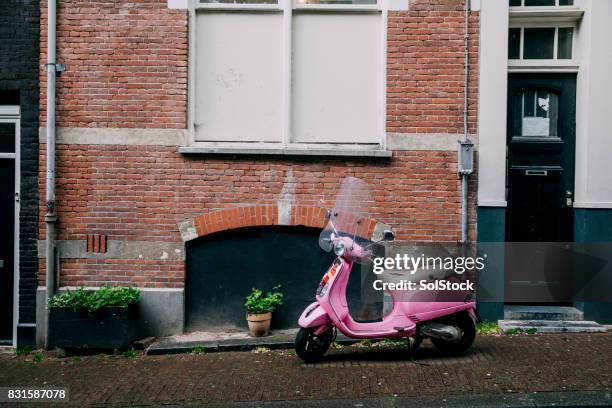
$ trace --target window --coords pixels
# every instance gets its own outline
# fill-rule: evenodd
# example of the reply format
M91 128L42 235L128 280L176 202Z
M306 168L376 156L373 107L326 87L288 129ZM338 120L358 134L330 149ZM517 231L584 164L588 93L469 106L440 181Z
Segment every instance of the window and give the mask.
M528 89L516 93L514 97L514 121L515 137L528 137L532 138L553 137L558 137L558 95L548 90L542 89Z
M572 60L573 56L573 47L574 27L552 27L514 27L509 29L508 59L513 60Z
M528 7L549 6L573 6L575 0L509 0L510 7Z
M292 3L279 3L275 0L222 0L215 2L200 0L194 13L195 27L192 61L194 76L192 80L192 143L197 144L235 144L272 148L318 144L380 146L384 132L384 117L383 13L378 0L296 0Z

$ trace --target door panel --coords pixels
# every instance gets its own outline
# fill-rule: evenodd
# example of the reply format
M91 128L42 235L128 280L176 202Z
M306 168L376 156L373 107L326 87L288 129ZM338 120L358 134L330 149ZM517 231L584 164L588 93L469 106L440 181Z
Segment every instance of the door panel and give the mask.
M571 278L571 269L554 267L550 263L534 262L522 262L518 259L534 258L534 254L527 252L536 245L520 245L515 243L560 243L573 241L573 207L575 140L576 78L574 74L514 74L509 76L508 99L507 144L508 148L506 241L511 242L506 257L506 302L563 302L566 291L564 287ZM549 259L561 259L562 246L538 244L538 257Z
M13 328L13 294L14 272L14 251L15 183L15 159L9 158L0 158L0 342L5 343L12 340ZM0 153L15 153L15 123L0 123Z

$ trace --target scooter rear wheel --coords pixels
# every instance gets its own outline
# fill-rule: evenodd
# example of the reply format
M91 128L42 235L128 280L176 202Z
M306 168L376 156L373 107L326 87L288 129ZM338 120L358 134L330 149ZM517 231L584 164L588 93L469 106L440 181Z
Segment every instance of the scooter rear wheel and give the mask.
M317 336L314 333L316 328L300 328L296 336L295 343L295 349L296 353L301 359L307 363L312 363L321 359L321 358L329 348L333 340L333 329L328 330Z
M442 322L453 325L462 331L462 338L457 342L451 342L441 339L432 337L431 340L435 347L444 354L451 355L460 355L469 349L472 345L475 339L476 329L473 319L467 313L463 312L451 317L451 318Z

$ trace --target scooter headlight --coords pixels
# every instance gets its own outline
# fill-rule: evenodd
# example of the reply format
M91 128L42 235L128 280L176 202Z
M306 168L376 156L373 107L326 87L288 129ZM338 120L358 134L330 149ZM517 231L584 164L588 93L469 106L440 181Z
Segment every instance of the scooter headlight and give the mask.
M337 241L334 245L334 252L337 256L341 256L344 253L345 249L345 245L343 241Z

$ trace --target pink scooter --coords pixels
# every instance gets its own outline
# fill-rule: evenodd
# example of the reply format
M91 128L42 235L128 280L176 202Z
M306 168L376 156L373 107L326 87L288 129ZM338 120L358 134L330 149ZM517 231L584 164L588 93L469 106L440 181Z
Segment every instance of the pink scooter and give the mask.
M346 294L346 289L353 266L372 256L372 245L384 241L393 241L394 233L390 230L385 230L378 241L365 246L363 236L365 218L357 211L346 212L353 202L357 207L367 205L362 201L367 199L367 184L359 179L349 178L343 182L335 208L327 214L329 222L320 237L320 247L329 252L333 249L337 257L322 279L316 293L316 301L305 309L298 321L300 327L295 340L295 349L298 356L306 362L315 362L325 354L335 337L336 329L348 337L361 339L384 338L412 338L412 348L416 348L425 337L429 337L437 349L446 354L455 355L463 353L471 347L475 337L475 322L479 320L471 293L453 293L451 301L445 296L443 302L435 291L421 291L407 295L404 291L389 291L393 302L391 310L380 322L356 322L350 314Z

